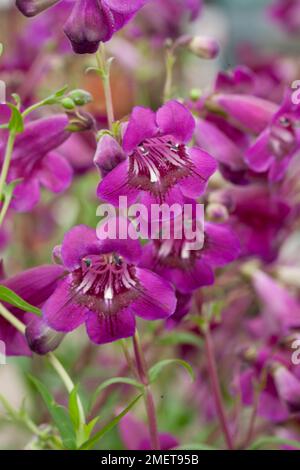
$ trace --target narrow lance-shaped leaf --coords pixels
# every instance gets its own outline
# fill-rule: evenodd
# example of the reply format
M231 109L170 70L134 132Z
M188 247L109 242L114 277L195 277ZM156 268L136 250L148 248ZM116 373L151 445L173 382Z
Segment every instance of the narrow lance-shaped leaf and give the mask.
M0 300L20 309L26 312L31 312L38 316L41 316L41 310L38 308L30 304L24 300L14 292L8 288L2 285L0 285Z

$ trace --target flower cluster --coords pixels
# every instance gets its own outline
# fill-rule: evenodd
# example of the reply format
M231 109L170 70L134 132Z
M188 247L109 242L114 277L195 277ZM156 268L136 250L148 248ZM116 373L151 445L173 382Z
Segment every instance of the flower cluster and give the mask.
M24 425L33 436L26 449L92 449L105 434L109 447L136 450L168 450L194 446L184 441L190 435L197 447L220 449L300 448L300 282L299 232L300 214L300 105L293 99L300 61L292 55L294 36L300 29L298 0L272 1L266 18L290 34L284 37L292 53L258 50L257 45L238 43L235 68L223 70L217 54L232 56L225 29L217 38L202 35L203 0L17 0L4 15L10 32L17 21L21 29L0 45L0 70L6 90L6 102L0 104L0 364L6 357L27 356L15 369L27 374L49 410L35 409L37 423L25 406L17 411L0 395L10 421ZM48 361L66 388L67 400L42 361ZM208 2L208 21L222 23L222 18ZM178 365L195 379L192 383L171 368ZM148 427L139 408L133 408L143 395ZM215 60L216 74L207 73L207 59ZM29 21L16 14L16 7L27 17L35 17ZM160 406L156 406L156 390L160 390ZM109 420L100 430L102 416ZM118 425L118 433L108 432ZM129 27L115 35L129 22Z

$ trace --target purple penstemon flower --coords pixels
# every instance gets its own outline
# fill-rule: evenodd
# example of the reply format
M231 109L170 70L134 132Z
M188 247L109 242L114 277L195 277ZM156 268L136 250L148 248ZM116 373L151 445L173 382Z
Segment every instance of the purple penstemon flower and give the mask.
M192 138L195 126L195 122L191 113L180 103L172 100L165 104L155 113L149 109L141 107L134 108L123 137L122 147L128 158L111 171L100 183L98 187L98 197L117 206L119 202L119 196L127 196L129 205L138 200L148 208L152 204L170 203L184 203L184 197L195 198L199 196L204 192L209 178L216 171L216 161L205 151L196 147L190 148L186 145Z
M254 143L250 147L245 154L245 159L252 170L259 173L268 171L269 180L275 182L282 179L291 160L300 148L300 133L297 127L300 121L300 114L299 107L292 103L291 93L288 92L285 97L281 106L271 119L269 124L258 137Z
M189 250L190 242L184 236L180 239L158 240L154 240L145 247L142 265L148 267L170 281L180 293L187 294L192 292L200 287L210 285L214 283L214 268L224 266L235 260L239 255L240 246L237 238L229 226L207 222L204 228L204 243L202 248Z
M37 120L27 124L23 133L17 136L15 144L8 176L8 182L20 180L15 189L11 207L20 212L24 212L32 210L38 202L40 198L40 187L43 186L54 193L59 193L67 189L71 183L73 174L71 166L68 162L56 149L68 139L71 133L68 129L69 122L66 115L56 115L50 117ZM6 138L0 139L0 162L4 157Z
M86 226L82 225L73 228L65 236L60 250L62 262L68 273L43 307L44 318L48 325L58 331L67 333L85 323L90 339L97 344L101 344L132 336L135 330L135 314L147 320L165 319L174 313L176 305L176 299L174 291L170 284L151 271L138 267L138 263L141 257L141 247L139 241L130 239L101 240L97 238L95 230Z
M71 42L73 48L76 53L95 53L99 46L100 42L106 42L110 40L114 33L121 29L137 12L149 0L63 0L62 3L69 3L73 4L73 8L64 28L65 33ZM62 0L17 0L16 4L20 11L26 16L34 16L60 2Z

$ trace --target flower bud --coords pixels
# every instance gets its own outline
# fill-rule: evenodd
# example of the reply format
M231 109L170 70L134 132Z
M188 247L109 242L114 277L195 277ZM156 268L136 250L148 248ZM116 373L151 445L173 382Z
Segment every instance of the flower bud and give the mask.
M122 148L119 144L113 137L106 133L100 140L98 144L94 159L95 164L101 172L102 177L104 177L120 163L126 159L126 156Z
M190 41L189 46L189 50L199 57L205 59L213 59L217 57L219 53L220 49L219 43L215 39L211 37L203 36L196 36Z
M74 90L73 90L66 96L70 99L78 106L83 106L91 102L92 101L92 97L90 93L84 90L78 89Z
M69 119L69 123L67 127L67 130L71 132L80 132L88 130L90 130L95 127L95 122L93 118L89 113L81 112L80 114L78 113L68 113Z
M228 210L224 205L216 203L212 203L208 205L206 210L206 214L209 220L216 222L224 222L228 219L229 215Z
M64 333L59 333L53 330L49 327L46 324L41 318L34 318L28 325L25 333L28 344L31 350L37 354L44 355L51 351L55 350L60 344L64 337Z
M75 109L76 106L74 102L71 98L67 97L66 97L61 100L61 105L67 110L71 110Z
M16 0L16 4L17 8L21 11L22 14L28 17L32 17L35 16L48 8L56 4L60 0Z

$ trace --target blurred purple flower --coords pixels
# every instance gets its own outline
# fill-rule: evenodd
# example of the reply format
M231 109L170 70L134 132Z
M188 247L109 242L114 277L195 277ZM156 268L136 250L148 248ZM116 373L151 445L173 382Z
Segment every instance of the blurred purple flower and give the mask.
M210 285L214 283L214 277L213 268L224 266L235 260L239 256L240 246L237 238L229 226L206 222L204 229L204 244L202 249L190 250L188 248L189 241L184 238L180 239L160 240L154 240L145 247L142 264L172 282L178 291L184 294L189 294L200 287Z
M176 101L169 101L155 113L149 109L135 106L124 134L122 146L128 158L111 171L100 183L98 189L98 197L117 206L119 202L119 196L124 195L128 196L128 204L134 203L140 196L140 202L151 208L151 204L172 203L184 203L184 197L196 198L204 192L209 178L216 171L216 162L208 153L196 147L188 148L186 144L191 140L195 125L194 116L182 105Z
M70 133L67 129L69 122L66 115L57 115L31 122L27 124L23 133L17 136L15 144L11 163L8 175L8 182L20 179L20 183L15 188L11 207L20 212L30 211L38 202L40 198L40 185L55 193L59 193L68 188L72 180L72 169L69 164L56 150L60 145L68 139ZM0 140L0 159L3 161L6 142L4 138Z
M263 185L255 184L245 187L233 187L220 191L211 196L212 201L223 203L231 214L230 220L230 224L241 241L242 256L248 256L254 255L258 256L266 262L272 262L277 255L282 238L286 230L285 224L291 211L290 207L284 199L278 194L272 193L269 188Z
M272 5L268 7L268 11L271 18L277 22L283 29L289 33L294 34L300 34L300 4L299 0L274 0Z
M62 4L73 4L73 8L64 26L64 30L70 41L75 52L80 54L85 53L95 53L99 46L100 42L106 42L110 40L114 33L123 27L137 12L149 0L62 0ZM34 16L60 2L60 0L16 0L16 4L20 11L26 16Z

